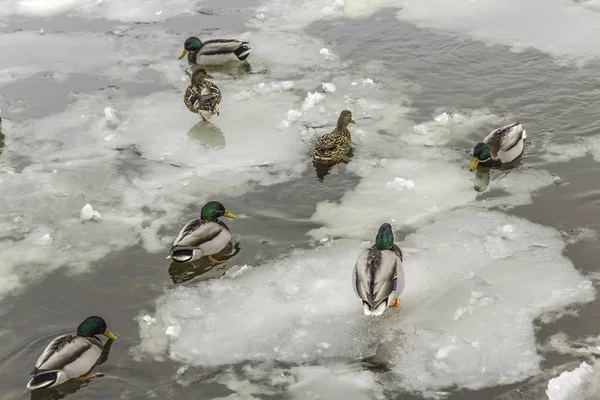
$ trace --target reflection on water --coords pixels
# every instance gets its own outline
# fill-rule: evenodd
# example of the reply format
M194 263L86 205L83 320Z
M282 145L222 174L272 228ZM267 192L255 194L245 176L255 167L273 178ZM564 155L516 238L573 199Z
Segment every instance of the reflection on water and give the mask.
M47 389L39 389L31 392L31 400L57 400L62 399L68 395L76 392L83 386L87 385L88 381L84 382L74 381L68 381L61 385ZM103 348L101 356L95 366L89 373L93 372L93 369L107 361L114 340L108 339Z
M226 142L224 135L220 128L213 124L209 122L205 121L200 121L192 127L188 132L188 136L193 140L200 142L202 145L210 147L224 147Z
M355 150L351 148L349 153L344 157L340 163L317 163L313 162L314 167L319 181L323 182L325 177L330 174L333 175L337 173L339 169L342 164L346 164L350 162L352 158Z
M472 179L474 184L474 188L477 192L481 192L485 191L488 187L490 182L491 177L491 173L490 168L484 167L477 167L475 177Z
M0 116L0 154L1 154L5 144L4 142L5 136L3 133L2 128L2 119Z
M217 263L211 262L207 257L203 257L190 263L179 263L174 261L170 264L168 272L174 284L184 283L196 277L201 276L206 279L207 279L219 276L226 270L226 263ZM241 250L240 244L230 242L225 249L216 254L212 255L212 257L218 260L226 260L230 259L239 253Z
M234 78L239 78L249 74L253 74L251 65L246 61L234 63L236 62L215 66L206 65L204 66L196 65L190 65L185 69L185 73L190 77L196 69L201 67L205 69L209 74L213 75L215 79L219 79L219 75L223 75L228 76ZM265 73L261 71L255 73Z

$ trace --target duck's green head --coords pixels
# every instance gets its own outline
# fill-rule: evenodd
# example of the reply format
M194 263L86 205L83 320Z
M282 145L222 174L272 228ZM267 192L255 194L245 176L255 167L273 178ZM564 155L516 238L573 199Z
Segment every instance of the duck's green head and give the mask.
M488 160L491 156L490 149L488 145L484 143L478 143L474 146L473 153L474 158L470 166L470 172L476 169L478 164L482 161L484 162Z
M189 37L184 43L184 50L180 56L179 55L179 59L181 59L190 52L195 52L199 51L203 44L202 43L200 39L196 37Z
M218 218L223 216L228 218L237 219L236 215L226 210L222 203L215 201L210 201L204 205L201 211L201 219L207 221L216 222Z
M345 129L350 123L355 124L355 122L352 118L352 113L348 110L343 110L340 114L338 119L337 126L337 127L341 129Z
M113 340L118 339L115 335L108 330L107 325L103 318L96 316L92 316L85 319L79 326L77 330L77 335L85 337L92 337L98 335L103 335Z
M375 244L375 248L382 250L387 250L391 249L394 243L394 239L395 237L390 224L388 223L383 223L380 227L376 237Z

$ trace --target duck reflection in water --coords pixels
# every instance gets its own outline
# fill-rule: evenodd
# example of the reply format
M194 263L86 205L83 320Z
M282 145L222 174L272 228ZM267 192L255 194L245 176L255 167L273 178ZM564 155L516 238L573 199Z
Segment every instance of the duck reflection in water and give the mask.
M204 146L211 147L224 147L226 143L224 135L221 129L217 126L209 122L204 121L200 121L193 126L188 132L188 136L190 139L198 142Z
M472 180L474 184L474 189L478 192L484 192L489 186L491 178L491 173L490 168L482 167L477 168L475 177Z
M70 380L61 385L46 389L38 389L31 392L30 400L57 400L65 398L67 396L76 392L82 387L86 385L90 381L74 381ZM108 339L104 345L102 353L94 368L106 362L108 358L114 339ZM101 373L100 375L96 375L96 377L103 376Z
M223 274L227 268L226 263L218 263L211 261L207 256L194 261L185 263L171 262L168 272L174 284L178 284L183 283L200 276L206 279L217 277ZM230 242L227 247L220 252L214 255L212 255L218 259L230 259L239 253L241 250L240 244Z

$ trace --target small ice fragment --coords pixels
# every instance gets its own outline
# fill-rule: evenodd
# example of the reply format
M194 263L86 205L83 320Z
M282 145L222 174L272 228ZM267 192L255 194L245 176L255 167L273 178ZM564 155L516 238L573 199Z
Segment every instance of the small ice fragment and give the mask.
M287 114L287 119L290 121L294 121L298 119L298 118L302 116L302 112L291 109L290 109Z
M144 315L141 319L147 323L148 325L157 323L156 322L156 319L152 317L149 315Z
M436 354L436 358L439 359L443 359L447 357L450 352L456 348L456 346L454 345L448 345L450 346L446 346L439 350Z
M505 225L502 229L504 233L509 233L514 232L514 226L510 225Z
M395 177L394 181L390 181L385 184L386 189L387 188L391 188L400 189L406 188L410 190L414 188L416 186L415 185L414 181L405 179L400 177Z
M108 123L113 125L117 125L120 121L117 113L114 109L110 107L105 107L107 108L104 108L105 117Z
M182 367L178 368L177 373L179 375L183 375L189 368L189 366L180 366Z
M351 84L352 86L356 86L357 84L357 82L352 82Z
M320 239L320 243L324 243L328 241L330 239L327 237L322 238Z
M101 215L97 210L93 210L92 217L92 219L97 221L101 219Z
M311 108L315 105L319 103L321 101L325 99L325 97L322 93L318 92L314 91L316 92L307 92L307 95L301 108L305 111Z
M324 56L329 56L331 54L329 50L327 48L323 48L320 50L320 54Z
M364 79L363 80L363 85L369 84L373 85L374 83L372 79L368 78Z
M101 216L99 212L93 209L93 207L88 203L81 209L80 214L80 219L83 221L95 219L93 220L100 220Z
M323 82L322 85L323 90L326 92L334 92L336 89L335 85L332 83L327 83Z
M266 17L264 13L260 12L255 15L255 18L260 21L264 21Z
M332 346L328 343L326 342L322 342L318 344L319 347L323 349L327 349L331 347Z
M448 122L449 118L448 114L445 112L443 112L443 113L435 117L434 120L437 122L445 123Z
M94 211L92 207L88 202L81 210L80 213L80 218L82 221L89 220L91 219L93 215L93 211Z
M50 234L45 234L34 242L34 244L38 245L43 246L51 245L53 240Z
M163 11L161 10L154 13L158 16L161 15Z
M282 88L285 90L289 90L293 89L295 85L293 81L283 81L281 84Z
M40 35L43 35L44 34L44 30L42 27L39 32Z
M107 141L109 141L115 138L117 136L113 134L108 134L110 135L105 136L104 140Z
M169 336L176 337L179 335L181 328L177 326L170 326L166 329L165 334Z

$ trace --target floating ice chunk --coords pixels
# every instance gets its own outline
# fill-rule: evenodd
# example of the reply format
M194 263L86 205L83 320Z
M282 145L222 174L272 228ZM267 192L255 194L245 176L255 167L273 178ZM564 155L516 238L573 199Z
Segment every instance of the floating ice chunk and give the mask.
M110 107L105 107L104 110L105 117L108 124L114 126L118 125L121 122L117 113L114 109Z
M91 220L95 220L97 221L101 219L101 215L98 211L94 210L92 206L88 203L81 209L80 214L80 218L82 221Z
M447 123L449 119L448 113L444 112L443 113L435 117L434 120L437 122L443 123Z
M364 79L363 80L363 86L366 85L373 85L374 83L374 81L372 79L368 78Z
M53 241L53 239L50 234L45 234L34 242L34 244L42 246L47 246L52 245Z
M283 81L282 84L282 88L285 90L292 90L295 86L294 82L292 81Z
M176 337L179 335L181 328L178 326L170 326L166 329L165 333L167 336Z
M305 112L306 111L313 107L320 102L325 99L325 95L319 92L315 91L316 92L307 92L307 95L303 103L302 108Z
M143 315L145 316L141 317L142 318L140 319L148 324L156 324L156 319L152 317L149 315Z
M589 384L594 372L593 368L585 362L582 362L580 366L574 370L562 372L559 376L552 379L548 382L548 387L546 391L549 400L577 400L586 399L587 386Z
M393 181L390 181L385 184L386 189L387 188L392 188L399 189L401 190L405 188L410 189L408 190L412 189L416 186L415 185L414 181L405 179L400 177L395 177Z
M320 54L324 56L328 56L332 54L330 52L327 48L323 48L320 50Z
M290 121L294 121L301 117L302 116L302 112L296 110L290 109L287 114L287 119Z
M332 83L327 83L323 82L322 85L323 90L326 92L334 92L336 89L335 85Z
M255 14L255 18L260 21L264 21L266 18L266 17L265 13L261 12Z

